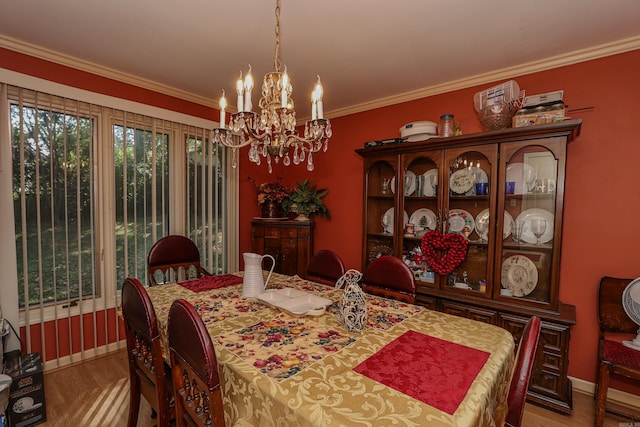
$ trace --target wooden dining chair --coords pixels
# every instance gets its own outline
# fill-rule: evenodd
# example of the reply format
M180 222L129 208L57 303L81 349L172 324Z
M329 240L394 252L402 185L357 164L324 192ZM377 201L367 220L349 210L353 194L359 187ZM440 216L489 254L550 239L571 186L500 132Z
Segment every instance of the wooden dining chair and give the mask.
M161 340L155 311L148 295L142 284L136 278L126 278L122 287L122 313L124 320L128 359L130 388L129 392L130 402L128 420L128 427L136 427L140 404L140 396L143 395L157 415L157 423L158 427L168 426L171 420L175 418L175 412L173 391L170 368L164 361L161 346Z
M312 257L307 267L306 279L315 282L334 286L338 279L345 274L345 269L343 261L337 253L332 250L324 249L316 252Z
M211 275L209 272L200 265L200 254L198 249L194 242L188 238L180 235L169 235L160 239L153 245L148 254L147 260L147 264L149 280L149 286L179 281L184 281Z
M622 295L625 288L633 279L614 278L605 276L601 278L598 296L599 343L598 356L599 361L597 371L595 396L596 402L595 426L599 427L603 426L605 410L629 418L634 418L627 414L606 408L607 391L611 374L620 375L640 382L640 352L622 345L622 341L626 339L633 339L636 335L639 327L630 319L624 310L622 303Z
M509 427L517 427L521 426L527 392L531 376L540 335L541 325L540 317L532 316L525 326L519 343L507 398L508 410L504 426Z
M177 427L186 426L197 426L216 427L225 425L222 398L222 394L216 356L211 338L202 319L193 306L183 299L178 299L172 303L169 313L168 324L168 341L176 399L176 415Z
M367 293L393 299L413 304L415 302L416 288L414 275L407 265L403 261L396 257L388 255L384 255L377 258L368 265L362 277L362 289Z

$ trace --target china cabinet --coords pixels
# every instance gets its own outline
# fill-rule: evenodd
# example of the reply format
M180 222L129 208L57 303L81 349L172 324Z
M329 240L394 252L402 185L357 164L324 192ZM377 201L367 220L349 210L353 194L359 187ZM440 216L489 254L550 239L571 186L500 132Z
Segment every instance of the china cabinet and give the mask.
M518 341L528 317L535 314L542 318L543 326L527 400L563 413L572 412L572 388L567 375L570 328L575 322L575 307L559 301L559 270L561 249L565 171L567 143L579 135L582 120L571 120L564 122L412 142L392 144L355 150L363 158L364 180L363 229L363 269L376 257L389 254L402 258L412 269L416 278L418 303L437 310L498 325L511 331Z
M261 255L268 254L273 256L275 260L275 266L274 271L282 274L306 277L306 270L313 253L313 240L314 220L305 221L287 220L271 220L257 219L252 221L252 251Z

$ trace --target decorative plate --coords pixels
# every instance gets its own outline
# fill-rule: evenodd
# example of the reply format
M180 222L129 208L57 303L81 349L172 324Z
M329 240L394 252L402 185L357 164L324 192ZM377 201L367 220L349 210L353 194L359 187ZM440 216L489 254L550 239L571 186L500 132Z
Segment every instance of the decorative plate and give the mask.
M515 162L517 163L511 163L507 166L506 173L506 182L515 182L515 189L514 194L524 194L530 192L534 189L537 176L536 170L528 164Z
M415 224L416 231L421 230L435 230L437 225L437 219L435 213L429 209L422 208L415 211L411 216L409 222Z
M505 240L511 233L512 226L513 222L513 217L508 213L510 212L504 211L503 237ZM475 221L476 224L481 221L489 220L489 209L485 209L476 216ZM476 232L481 239L487 240L488 236L488 230L482 235L478 232L476 227Z
M408 170L405 173L405 189L404 187L405 196L410 196L415 192L416 186L416 176L412 171ZM391 180L391 190L395 195L395 176Z
M448 226L448 232L453 233L460 234L467 238L473 231L475 227L475 222L473 216L468 212L464 210L460 209L452 209L449 211Z
M514 297L521 297L529 295L534 290L537 285L538 279L538 272L536 266L528 257L521 255L513 255L503 261L501 272L501 283L503 288L511 290Z
M386 255L393 255L393 252L392 248L386 245L377 245L372 248L369 254L369 262L370 262L381 256Z
M554 217L552 213L544 209L538 208L532 208L521 212L516 219L516 221L523 221L524 225L522 233L521 240L528 243L535 244L537 240L536 237L531 230L531 223L533 219L538 218L546 220L547 224L544 234L540 238L540 243L547 243L553 239L554 229Z
M383 233L390 234L394 234L394 208L389 208L382 217ZM409 217L406 211L404 211L404 218L403 229L409 221ZM386 226L385 224L386 221Z
M464 168L457 171L451 174L450 181L450 187L453 192L457 194L464 194L468 191L471 190L474 185L473 176L471 172L468 168Z

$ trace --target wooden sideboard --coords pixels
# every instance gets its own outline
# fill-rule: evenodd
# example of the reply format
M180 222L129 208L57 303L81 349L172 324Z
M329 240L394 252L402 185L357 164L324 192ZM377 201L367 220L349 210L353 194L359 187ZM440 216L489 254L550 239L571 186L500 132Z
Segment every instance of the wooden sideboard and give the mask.
M306 270L313 253L313 241L314 221L278 220L265 220L259 219L252 221L252 251L259 254L268 254L274 257L276 263L274 271L282 274L306 276Z

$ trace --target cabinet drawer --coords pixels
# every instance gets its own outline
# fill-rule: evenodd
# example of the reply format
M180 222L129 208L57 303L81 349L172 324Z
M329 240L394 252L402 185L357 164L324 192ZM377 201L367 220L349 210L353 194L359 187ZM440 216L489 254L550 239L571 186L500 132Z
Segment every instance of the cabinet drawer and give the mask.
M540 339L546 350L553 351L557 354L561 354L567 349L569 328L563 325L558 325L550 323L544 323L542 329Z
M560 355L550 352L546 351L546 349L543 349L542 354L542 369L547 372L558 374L562 371L563 365L562 357Z
M432 310L436 310L437 308L437 299L417 294L416 297L416 304L420 305Z
M296 238L298 235L298 229L294 228L285 228L280 230L281 232L281 237L284 238Z
M498 323L498 313L493 310L485 309L447 301L442 301L442 311L446 313L463 317L494 325Z
M557 397L559 396L558 390L561 390L561 377L557 374L542 370L533 371L529 388L531 390L548 396Z
M265 227L264 229L264 233L265 237L272 238L279 238L281 234L281 230L280 228L270 227Z

